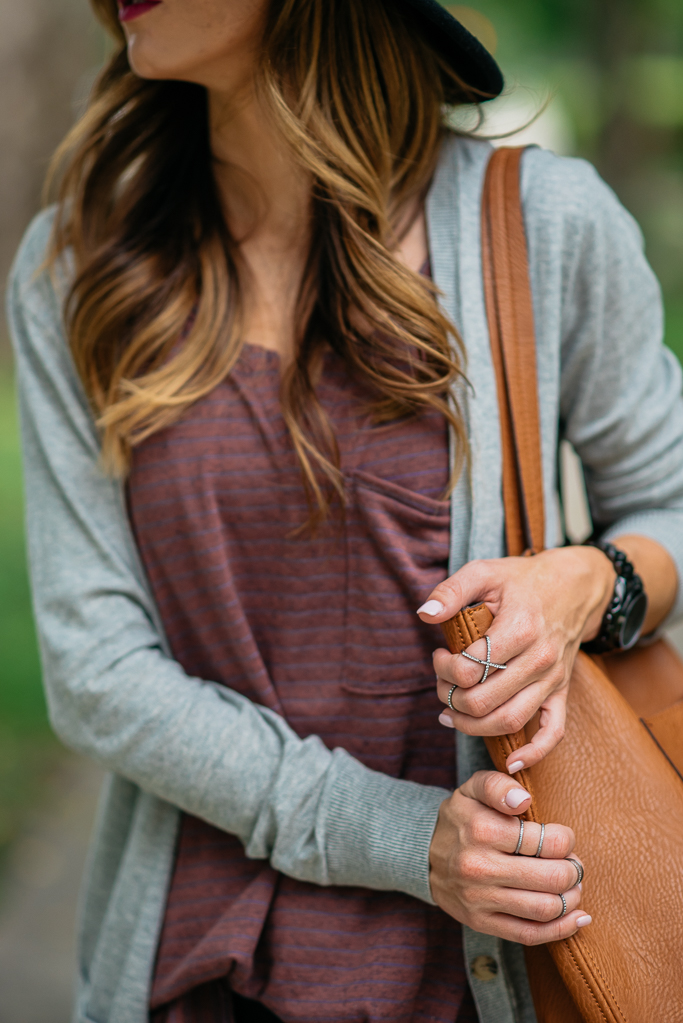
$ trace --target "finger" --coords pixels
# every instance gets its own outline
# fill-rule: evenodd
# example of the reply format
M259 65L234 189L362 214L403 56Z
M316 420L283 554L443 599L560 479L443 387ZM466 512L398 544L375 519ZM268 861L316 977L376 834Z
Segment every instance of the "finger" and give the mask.
M577 868L567 859L548 860L531 856L505 856L493 852L489 865L489 878L495 887L500 887L535 892L550 893L556 895L567 891L576 886L577 878Z
M484 899L484 906L491 912L498 912L528 920L544 923L553 922L563 916L564 905L559 894L529 892L521 890L497 888L492 890ZM567 914L579 908L581 903L582 891L577 886L562 893L567 907Z
M486 601L487 597L495 597L495 603L490 607L494 616L498 609L498 596L499 584L497 578L500 574L498 567L501 559L470 561L456 573L437 586L417 611L423 621L430 624L441 623L451 618L463 608L469 605Z
M490 713L483 713L479 716L457 710L466 696L459 688L453 691L451 702L454 710L448 709L442 713L449 716L452 726L465 734L484 736L491 735L495 736L515 733L524 727L534 716L548 696L546 689L536 682L497 707Z
M524 689L537 682L543 682L542 688L537 690L536 697L542 703L545 696L549 696L552 687L557 686L557 680L562 680L564 676L554 672L548 679L529 679L519 684L516 691L510 691L511 687L505 685L501 672L496 673L492 667L483 686L464 687L452 678L445 678L437 672L436 685L437 696L441 702L448 704L448 697L451 693L451 702L456 710L472 717L482 718L502 706ZM478 666L478 674L483 674L483 666Z
M498 831L490 843L497 851L513 854L517 848L521 832L521 843L519 855L534 857L539 848L541 835L541 825L534 822L499 818L498 823ZM540 858L559 860L564 859L572 854L576 843L575 835L571 828L558 824L547 824L543 833L543 841Z
M513 774L522 769L534 766L555 749L564 738L566 723L566 690L550 694L540 707L540 726L530 742L508 757L507 762L508 771Z
M491 690L486 693L470 695L466 689L441 678L437 676L436 689L438 699L448 706L448 699L450 694L452 707L454 711L471 717L480 719L507 703L511 696L503 692L497 699L495 692ZM489 679L484 686L488 689Z
M489 677L499 670L495 665L504 665L506 670L512 667L511 662L527 652L532 644L539 645L537 641L538 629L533 627L533 621L510 616L502 612L487 632L491 646L491 666L489 670ZM481 681L484 669L480 662L486 662L488 650L485 638L482 638L469 645L463 653L453 654L442 648L434 652L433 660L434 666L437 675L467 689ZM523 677L529 676L534 670L534 664L518 662L515 664L516 674L522 673ZM471 657L479 659L471 661Z
M485 685L472 684L472 678L477 683L482 681L484 673L483 665L469 662L460 655L447 655L445 659L439 650L432 658L437 676L458 686L464 698L462 708L464 713L480 716L493 710L535 682L544 681L547 695L566 678L567 667L563 654L555 642L535 642L533 647L516 656L510 656L496 663L505 664L504 670L491 669ZM491 654L492 661L497 661L493 648Z
M476 773L457 790L466 797L477 801L491 808L507 814L521 814L527 810L531 802L531 796L520 785L507 775L493 771L482 771Z
M592 923L592 917L581 910L575 910L564 917L548 923L540 923L502 914L492 914L482 921L483 926L475 928L490 934L525 945L531 946L564 940L576 934L578 930Z
M574 866L577 872L577 884L580 889L582 886L585 875L585 867L583 863L574 853L567 857L567 861Z
M482 664L477 661L472 661L463 654L452 654L441 647L433 652L433 664L436 675L448 684L456 684L461 688L470 688L479 684L483 679L485 668L487 649L485 640L479 640L467 648L466 652L478 657ZM495 665L504 663L495 659L492 649L491 661L487 681L500 669Z
M436 688L439 699L446 704L454 727L467 734L478 735L502 735L517 732L531 720L549 696L546 687L534 682L520 693L514 695L509 699L502 698L498 703L488 694L480 699L469 696L466 690L437 682Z
M542 673L558 660L561 654L556 642L548 638L542 622L530 612L511 611L503 607L487 632L491 646L491 661L508 667L516 677L521 673L522 679L534 677L538 672ZM466 688L481 680L482 674L481 665L462 654L450 655L453 659L450 671L452 682ZM468 646L465 653L481 660L486 661L487 647L484 637ZM441 662L435 662L436 674L440 674ZM516 660L524 656L526 660Z

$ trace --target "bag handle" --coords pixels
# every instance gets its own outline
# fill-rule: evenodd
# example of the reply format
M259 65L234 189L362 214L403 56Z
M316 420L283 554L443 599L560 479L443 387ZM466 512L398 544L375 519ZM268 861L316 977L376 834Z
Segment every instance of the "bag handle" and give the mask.
M482 256L484 287L492 357L497 382L502 452L503 493L507 555L514 556L542 551L544 547L544 503L536 365L535 333L526 239L520 194L520 165L523 148L501 148L491 156L485 178L482 203ZM493 617L486 605L464 609L442 626L451 653L459 652L488 630ZM528 742L523 729L513 734L485 738L486 744L497 770L504 772L507 757ZM521 784L533 795L529 770L524 768L517 776ZM533 804L523 815L526 819L537 820Z
M503 493L507 554L515 557L526 551L536 553L544 549L544 503L534 320L527 247L520 192L520 165L524 147L497 149L490 158L485 179L482 204L482 256L485 297L492 356L496 376L499 406L502 453Z
M502 148L495 151L488 164L482 197L482 257L485 298L492 356L497 385L501 439L504 511L507 555L512 556L540 552L544 547L544 502L536 362L535 332L527 247L520 190L520 173L523 148ZM504 772L507 757L528 742L523 729L513 734L486 738L486 744L497 770ZM521 784L533 795L529 769L522 769L517 776ZM537 820L533 804L523 815L526 819Z

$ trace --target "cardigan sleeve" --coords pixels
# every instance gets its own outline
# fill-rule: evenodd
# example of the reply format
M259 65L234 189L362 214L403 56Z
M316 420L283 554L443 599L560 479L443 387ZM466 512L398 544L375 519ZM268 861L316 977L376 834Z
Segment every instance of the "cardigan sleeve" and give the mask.
M66 264L49 273L43 266L53 215L49 210L34 221L20 249L10 281L7 305L17 364L24 461L30 572L49 711L54 730L68 745L172 804L238 836L251 858L268 858L274 867L295 878L323 885L352 885L405 892L430 903L428 850L445 790L402 781L369 769L341 749L328 750L316 736L301 740L281 717L224 687L188 676L169 654L156 607L148 589L129 526L122 485L102 472L96 428L68 350L62 323L62 305L69 274Z
M560 430L573 445L582 461L593 522L606 539L632 532L650 537L669 551L677 567L679 580L683 578L683 401L681 397L681 369L677 359L663 344L663 308L660 287L645 257L640 228L594 169L584 161L560 159L541 151L529 151L529 176L537 180L531 186L545 215L534 219L555 232L555 249L561 253L562 263L558 331L560 335ZM670 620L683 614L683 589L680 585Z

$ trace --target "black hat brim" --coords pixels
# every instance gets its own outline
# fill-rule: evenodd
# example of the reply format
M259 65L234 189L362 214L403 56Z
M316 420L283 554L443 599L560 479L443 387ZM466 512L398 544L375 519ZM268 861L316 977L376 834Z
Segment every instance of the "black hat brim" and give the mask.
M433 48L450 66L464 83L473 89L478 99L493 98L499 95L505 86L503 76L494 58L479 41L436 0L395 0L399 6L410 12L420 26L422 33Z

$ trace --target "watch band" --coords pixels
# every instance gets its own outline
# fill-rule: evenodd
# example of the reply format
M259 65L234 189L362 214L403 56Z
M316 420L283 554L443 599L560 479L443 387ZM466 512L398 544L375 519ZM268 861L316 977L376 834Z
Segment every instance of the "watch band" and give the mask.
M647 610L647 599L641 578L636 573L634 567L625 553L610 543L603 541L590 541L585 545L597 547L607 556L614 566L617 576L612 598L603 618L597 638L581 645L587 653L601 654L630 649L639 639Z

